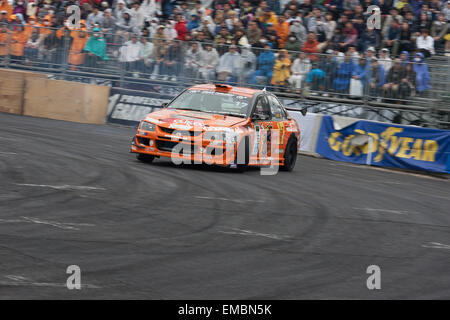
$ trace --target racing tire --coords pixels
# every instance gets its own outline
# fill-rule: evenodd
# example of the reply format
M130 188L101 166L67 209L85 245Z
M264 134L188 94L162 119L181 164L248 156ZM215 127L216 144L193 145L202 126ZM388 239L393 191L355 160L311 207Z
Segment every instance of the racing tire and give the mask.
M139 153L135 155L137 159L138 160L144 163L149 163L153 162L153 161L155 157L152 155L145 154Z
M297 142L295 138L290 138L286 146L284 154L284 165L280 167L281 172L282 171L289 171L289 172L293 170L295 166L297 158Z
M245 137L239 144L237 148L237 151L235 160L236 168L236 172L242 173L246 171L248 169L249 157L249 141L248 137ZM244 154L244 163L238 163L238 154Z

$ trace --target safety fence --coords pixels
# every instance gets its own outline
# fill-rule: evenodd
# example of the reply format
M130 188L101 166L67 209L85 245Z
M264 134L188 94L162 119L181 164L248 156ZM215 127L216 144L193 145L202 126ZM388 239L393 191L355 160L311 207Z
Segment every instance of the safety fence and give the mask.
M356 54L345 56L341 53L325 54L292 51L266 50L263 45L250 47L243 46L234 47L223 41L216 42L167 40L156 35L151 39L134 37L127 33L103 34L104 50L101 54L93 54L85 47L94 34L84 30L71 31L67 29L33 28L39 32L26 27L23 32L0 31L0 66L10 68L43 72L57 79L99 84L141 91L158 91L164 87L163 94L170 92L175 93L195 83L210 82L265 88L287 98L316 101L316 112L334 113L336 103L346 108L339 108L338 114L347 114L341 109L350 110L364 109L383 115L387 109L395 114L385 119L434 127L450 128L450 84L449 77L450 65L448 59L435 57L424 62L400 62L399 68L394 61L379 58L374 62L371 56L360 57Z

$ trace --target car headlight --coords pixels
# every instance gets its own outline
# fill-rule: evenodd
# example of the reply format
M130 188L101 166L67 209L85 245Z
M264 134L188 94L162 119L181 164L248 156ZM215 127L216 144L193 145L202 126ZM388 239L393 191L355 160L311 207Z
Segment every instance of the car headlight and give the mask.
M140 125L140 130L151 131L155 131L155 124L154 124L146 121L142 121Z

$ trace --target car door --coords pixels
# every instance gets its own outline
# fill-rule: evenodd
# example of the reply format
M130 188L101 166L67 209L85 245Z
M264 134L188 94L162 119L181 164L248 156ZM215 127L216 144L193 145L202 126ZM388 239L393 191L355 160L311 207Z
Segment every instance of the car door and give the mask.
M278 133L277 152L278 155L273 154L274 157L280 157L283 155L285 146L287 142L287 133L286 129L289 125L289 121L285 112L279 100L273 95L268 95L268 99L271 110L271 114L272 118L271 119L272 126Z
M270 156L270 143L271 139L272 119L269 100L265 94L258 97L256 101L251 115L253 132L254 132L252 139L252 146L250 154L250 158L251 162L255 161L259 161Z

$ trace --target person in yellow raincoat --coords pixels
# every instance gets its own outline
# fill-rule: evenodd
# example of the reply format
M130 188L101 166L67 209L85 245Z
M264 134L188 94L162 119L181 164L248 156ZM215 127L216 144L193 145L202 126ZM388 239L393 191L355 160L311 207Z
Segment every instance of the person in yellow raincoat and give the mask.
M70 48L69 54L69 58L68 62L74 67L80 65L84 63L85 55L83 51L84 48L89 37L88 32L84 29L80 29L82 30L74 30L71 32L71 36L73 39L73 41Z
M10 50L11 60L14 62L18 62L22 61L24 52L24 48L27 41L28 41L28 37L22 25L18 25L16 30L12 32L11 39Z
M271 84L273 85L280 86L284 86L286 82L290 76L290 71L291 61L289 57L288 53L286 49L281 49L278 56L275 61Z

